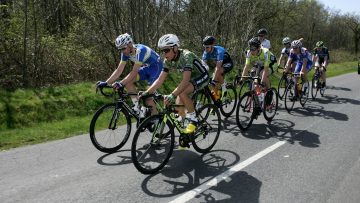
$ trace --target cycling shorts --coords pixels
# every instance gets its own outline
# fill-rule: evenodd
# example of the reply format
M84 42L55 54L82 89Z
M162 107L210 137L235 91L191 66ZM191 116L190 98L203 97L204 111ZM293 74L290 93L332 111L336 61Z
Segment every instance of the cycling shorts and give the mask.
M300 72L302 68L303 62L298 61L296 64L295 70L294 73L300 73ZM308 61L306 67L307 72L309 72L312 68L312 61Z
M150 85L154 83L154 81L158 78L160 74L163 69L163 64L161 63L154 63L149 66L144 66L140 67L139 71L138 73L140 77L139 80L145 80L149 83L147 84Z

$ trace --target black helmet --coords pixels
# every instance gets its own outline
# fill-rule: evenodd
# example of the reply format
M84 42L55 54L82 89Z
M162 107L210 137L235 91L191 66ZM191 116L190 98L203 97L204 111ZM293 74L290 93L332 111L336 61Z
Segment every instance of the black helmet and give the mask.
M261 44L260 40L256 37L253 38L248 41L248 45L250 46L250 50L253 48L251 47L258 48L259 48Z
M216 40L215 37L211 36L206 36L203 40L203 45L210 45L214 44Z
M266 29L264 28L262 28L258 30L257 35L267 35L268 33Z

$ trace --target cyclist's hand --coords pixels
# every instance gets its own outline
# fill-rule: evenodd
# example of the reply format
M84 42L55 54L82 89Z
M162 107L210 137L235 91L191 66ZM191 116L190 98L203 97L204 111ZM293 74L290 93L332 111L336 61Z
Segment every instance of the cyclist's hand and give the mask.
M114 90L117 91L122 92L123 91L125 87L122 83L118 82L114 82L116 83L112 83L114 84L112 85Z
M98 88L102 88L108 86L107 82L103 81L99 81L96 83L96 87Z
M305 73L302 71L300 71L300 75L304 75Z
M175 94L174 96L171 92L171 94L165 96L164 101L166 106L167 105L175 103L175 98L176 100Z

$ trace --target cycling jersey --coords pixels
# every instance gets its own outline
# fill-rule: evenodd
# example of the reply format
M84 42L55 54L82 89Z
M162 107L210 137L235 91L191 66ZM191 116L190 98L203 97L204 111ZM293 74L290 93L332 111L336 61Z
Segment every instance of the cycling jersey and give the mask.
M185 71L191 71L191 81L190 81L194 86L195 89L200 89L202 88L209 83L209 81L208 66L192 52L189 51L184 49L179 49L179 54L177 58L173 60L170 61L166 59L164 61L164 71L168 72L170 69L173 70L175 69L177 72L181 73Z
M214 46L212 51L211 53L209 52L204 51L202 57L202 58L211 68L215 68L217 62L222 62L222 66L224 69L224 73L226 73L233 69L233 63L231 58L226 49L220 46Z
M136 64L142 65L141 66L138 73L140 77L139 80L147 80L149 85L151 85L158 77L163 69L163 64L161 60L161 58L155 51L148 47L144 45L140 44L135 44L134 46L135 50L134 54L127 55L121 54L121 59L120 63L125 63L129 60Z
M296 54L294 50L292 49L290 50L290 54L289 58L293 61L296 60L297 62L297 64L294 72L297 73L299 73L301 71L302 63L303 65L303 60L305 59L307 60L307 64L306 68L308 71L311 70L312 64L311 54L306 48L302 47L299 54Z
M270 61L270 55L272 55L272 53L266 48L261 47L259 53L256 55L251 55L251 52L248 50L246 54L246 58L245 65L249 65L253 66L258 65L256 66L262 67L266 66L269 67Z
M291 50L290 46L289 48L284 47L281 52L282 55L286 55L288 58L290 54L290 48Z
M324 47L323 47L319 50L316 48L314 49L313 54L318 57L319 62L322 63L323 63L326 56L327 56L328 61L329 59L329 53L328 48Z
M270 41L268 39L264 39L261 43L261 46L264 48L270 49L271 47Z

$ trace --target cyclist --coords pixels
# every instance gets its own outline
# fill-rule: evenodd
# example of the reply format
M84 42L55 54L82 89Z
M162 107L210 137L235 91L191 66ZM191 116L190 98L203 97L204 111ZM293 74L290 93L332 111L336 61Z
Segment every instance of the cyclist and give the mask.
M115 41L115 44L118 49L121 50L120 62L116 70L112 74L106 81L102 81L97 83L97 87L103 87L112 84L115 89L123 89L124 87L130 92L135 92L136 90L134 83L139 80L146 80L150 86L158 77L163 69L163 63L160 56L156 52L150 48L144 45L140 44L134 44L132 37L127 33L118 36ZM129 60L134 63L131 71L124 79L119 82L113 83L116 79L120 77L126 65ZM133 109L140 114L140 111L137 96L132 96L131 98L134 105ZM155 113L155 108L152 108L152 113Z
M328 48L324 46L324 42L322 41L318 41L316 44L315 49L314 47L313 55L312 59L315 64L315 68L316 70L319 69L322 73L321 78L323 82L321 85L322 85L322 88L325 88L326 84L326 72L329 61L329 53Z
M262 28L258 30L257 34L259 41L260 39L261 45L264 48L270 49L271 47L270 40L266 39L267 35L268 35L268 31L264 28Z
M215 68L212 79L211 84L213 85L213 89L212 92L213 96L216 100L220 99L221 95L221 91L224 92L226 91L226 84L224 81L224 75L229 72L233 69L233 63L231 58L226 49L220 46L215 46L215 41L216 41L215 37L211 36L206 36L203 40L204 51L202 56L202 60L211 68Z
M243 77L246 76L249 71L250 67L256 67L256 71L257 75L261 77L261 83L266 89L270 88L269 71L270 57L272 54L268 49L261 46L261 43L257 36L248 41L248 44L250 48L247 52L245 64L242 74ZM270 103L272 99L272 90L271 93L266 95L266 101ZM240 79L244 81L244 78Z
M293 62L296 61L296 65L295 68L294 73L299 73L301 74L304 81L307 81L307 73L311 70L312 66L312 62L311 53L304 47L302 47L302 43L300 38L300 40L295 40L291 42L291 48L290 53L285 69L286 73L291 71L290 69ZM294 98L291 98L296 100L298 96L298 92L296 88ZM295 84L297 84L298 79L299 78L295 77ZM307 88L308 90L308 87L304 87L304 88L305 93Z
M193 102L191 98L192 93L196 90L199 90L205 87L209 82L208 66L191 51L184 49L180 49L180 42L177 36L173 34L166 34L161 37L158 42L158 46L164 55L164 68L159 77L142 95L142 96L153 92L163 84L168 74L175 71L182 74L182 80L174 90L169 95L165 96L164 101L166 105L176 102L178 104L183 104L187 111L186 115L184 109L179 109L178 113L182 118L186 118L190 121L185 130L186 134L192 133L195 131L198 121L195 111Z
M279 58L279 66L281 67L285 67L286 63L287 60L286 60L289 56L290 55L291 43L291 39L288 37L284 37L286 38L283 38L282 42L284 46L284 47L281 52L281 54Z

